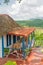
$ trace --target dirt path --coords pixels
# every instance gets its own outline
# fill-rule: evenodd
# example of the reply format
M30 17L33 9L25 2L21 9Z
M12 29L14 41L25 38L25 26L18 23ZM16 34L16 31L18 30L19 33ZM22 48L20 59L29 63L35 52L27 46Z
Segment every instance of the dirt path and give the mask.
M43 65L43 53L39 50L41 49L35 48L34 48L31 53L29 57L27 59L28 65Z
M41 49L35 48L34 48L31 53L30 56L27 57L26 60L19 59L19 60L11 58L8 58L0 59L0 65L5 65L3 64L9 60L14 61L16 61L18 65L43 65L43 53L39 50Z

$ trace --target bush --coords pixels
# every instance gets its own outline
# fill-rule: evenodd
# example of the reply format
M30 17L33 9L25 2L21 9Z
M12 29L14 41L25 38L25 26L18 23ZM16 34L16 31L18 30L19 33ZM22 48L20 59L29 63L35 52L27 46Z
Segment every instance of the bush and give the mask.
M9 49L8 48L4 48L4 52L9 52Z
M16 62L8 61L6 61L8 62L3 65L17 65L17 63Z
M4 56L5 56L9 53L9 49L8 48L4 48Z
M25 51L26 55L28 55L32 49L31 48L27 48L23 51Z

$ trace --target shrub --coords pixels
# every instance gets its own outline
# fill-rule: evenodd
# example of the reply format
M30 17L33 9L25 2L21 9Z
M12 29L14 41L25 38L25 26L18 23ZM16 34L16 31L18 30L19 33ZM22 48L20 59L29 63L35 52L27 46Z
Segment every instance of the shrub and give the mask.
M32 49L31 48L27 48L23 51L25 51L26 55L28 55Z
M3 65L17 65L17 63L16 62L8 61L6 61L8 62Z

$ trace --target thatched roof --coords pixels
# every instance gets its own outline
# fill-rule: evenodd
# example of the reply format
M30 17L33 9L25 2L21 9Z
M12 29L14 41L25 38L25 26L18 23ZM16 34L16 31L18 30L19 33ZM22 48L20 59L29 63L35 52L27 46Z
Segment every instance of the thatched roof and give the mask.
M9 15L4 14L0 14L0 35L2 35L6 34L11 31L13 30L17 30L21 29L21 26L16 23Z

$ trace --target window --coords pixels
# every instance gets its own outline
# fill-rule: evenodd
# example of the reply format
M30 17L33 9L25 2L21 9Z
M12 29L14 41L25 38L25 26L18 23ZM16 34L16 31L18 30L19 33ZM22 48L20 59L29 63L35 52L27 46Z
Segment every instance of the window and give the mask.
M11 35L7 35L7 46L11 45Z
M20 40L20 36L17 36L17 41Z
M7 47L8 45L8 34L7 36Z
M11 35L9 35L9 45L11 45Z
M17 42L16 41L16 36L14 34L13 39L13 43Z

